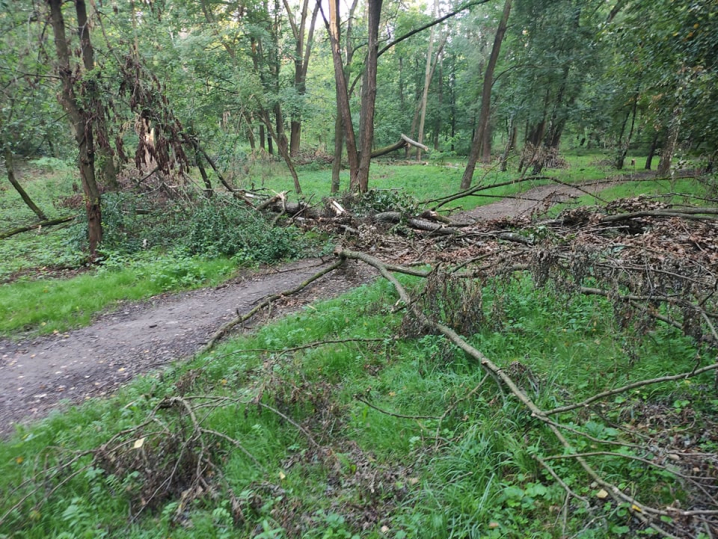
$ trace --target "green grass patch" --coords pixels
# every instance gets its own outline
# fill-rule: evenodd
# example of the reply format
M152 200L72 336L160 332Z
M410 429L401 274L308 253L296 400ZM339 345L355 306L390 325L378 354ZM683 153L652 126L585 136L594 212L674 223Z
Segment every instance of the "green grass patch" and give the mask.
M153 409L156 419L134 434L109 458L92 463L88 455L44 481L42 488L11 514L1 532L22 538L59 537L304 537L315 538L558 537L577 533L584 537L635 537L628 509L598 500L591 482L571 459L554 461L555 469L577 493L594 501L589 513L576 504L563 520L560 512L566 493L532 457L563 453L556 440L516 400L502 393L466 355L436 335L396 339L402 323L393 287L381 281L288 316L249 335L233 339L207 355L135 381L112 400L96 401L24 428L0 447L0 490L11 493L0 500L0 514L5 512L29 490L11 490L47 465L107 442L117 433L145 422ZM488 285L483 294L486 312L499 303L504 314L502 327L487 323L470 341L513 377L536 403L548 409L638 379L693 369L698 350L675 330L658 327L643 340L617 330L611 305L600 297L567 296L551 287L536 289L528 279ZM646 436L678 424L687 412L700 433L705 421L718 417L718 401L704 398L711 374L679 384L663 384L612 397L602 407L556 418L601 440L625 440L628 435L616 426L640 423L647 409L660 410L662 424L647 427ZM192 427L186 412L158 404L175 395L201 405L196 412L202 426L241 441L242 449L211 435L204 450L218 464L208 476L215 487L185 504L182 493L195 467L185 467L186 456L199 454L200 446L173 447L166 442ZM647 502L663 506L685 496L678 481L637 461L613 458L602 461L601 473ZM161 498L148 498L175 462L180 467ZM577 436L576 450L590 451L603 446ZM297 349L319 341L368 338L379 340L329 343ZM42 505L33 508L53 485L59 485ZM707 439L694 450L715 451ZM212 406L212 399L230 399L224 406ZM414 287L415 280L402 277L404 283ZM143 448L131 449L141 436Z
M458 193L466 161L430 161L418 164L398 164L377 160L371 164L369 185L370 189L387 190L396 190L422 201ZM607 165L606 158L603 154L592 153L587 155L566 155L568 168L544 170L543 174L553 176L564 182L576 182L601 179L615 175L619 172ZM288 191L293 198L293 184L282 163L269 161L255 163L253 173L243 182L243 187L267 188L276 191ZM331 168L312 165L298 168L304 197L312 196L318 198L330 196ZM483 194L491 196L468 197L447 205L446 209L454 208L469 209L494 202L505 196L519 193L549 182L541 181L519 183L497 188ZM479 165L474 175L474 186L480 183L487 185L503 183L520 177L514 163L509 172L501 172L496 164L489 166ZM347 170L341 173L341 191L348 190L349 176Z
M21 332L31 332L41 334L64 331L89 324L94 315L115 305L120 301L142 299L164 292L214 285L230 277L237 267L236 262L226 258L206 259L178 254L145 253L144 257L130 260L122 257L109 257L103 267L69 279L18 280L12 283L0 285L0 334L7 336Z

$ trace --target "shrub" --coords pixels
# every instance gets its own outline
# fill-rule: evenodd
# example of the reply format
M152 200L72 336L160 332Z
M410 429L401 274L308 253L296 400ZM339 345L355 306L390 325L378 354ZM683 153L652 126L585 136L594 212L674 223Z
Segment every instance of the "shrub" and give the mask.
M300 253L300 237L294 229L274 227L255 211L246 208L238 202L223 202L205 201L197 207L190 217L186 245L190 253L196 254L233 256L243 260L268 263L284 258L296 256Z

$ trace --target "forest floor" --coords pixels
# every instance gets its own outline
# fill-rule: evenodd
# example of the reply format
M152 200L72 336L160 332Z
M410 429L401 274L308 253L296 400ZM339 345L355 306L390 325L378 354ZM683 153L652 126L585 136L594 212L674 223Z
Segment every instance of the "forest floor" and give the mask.
M93 397L108 396L138 375L150 372L179 359L190 357L199 351L222 324L251 308L268 296L293 288L330 263L312 258L263 271L246 273L218 287L177 294L163 294L142 302L128 302L98 317L92 325L80 329L18 342L0 339L0 436L11 434L14 424L40 419L62 405L78 403ZM611 187L611 182L583 184L581 189L562 185L544 185L529 190L516 197L511 197L453 216L460 220L489 220L527 215L535 211L544 211L555 204ZM346 269L328 274L300 293L275 304L265 319L295 311L316 300L334 297L372 279L376 273L363 265L352 264Z

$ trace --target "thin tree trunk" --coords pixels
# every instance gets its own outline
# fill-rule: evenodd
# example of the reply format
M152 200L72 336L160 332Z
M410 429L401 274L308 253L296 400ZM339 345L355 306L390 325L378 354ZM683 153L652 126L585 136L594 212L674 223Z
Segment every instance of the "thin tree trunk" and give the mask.
M324 20L328 28L334 68L337 100L338 104L338 112L341 116L350 170L350 186L355 187L359 168L359 160L354 130L352 122L347 83L341 55L339 13L339 0L329 0L329 21Z
M425 74L423 90L420 108L420 116L418 136L418 142L423 144L426 111L429 87L430 86L432 69L431 69L433 49L434 33L435 27L431 26L427 54L425 69ZM438 0L435 0L433 16L436 18L438 13ZM417 152L417 161L421 159L421 151L420 148Z
M438 87L438 111L436 123L434 127L433 140L433 147L436 152L439 148L439 139L442 126L443 113L442 109L443 105L443 58L439 60Z
M32 200L17 180L15 176L13 157L12 151L7 147L4 148L4 161L9 182L11 183L30 210L33 211L40 221L46 221L47 217Z
M245 128L246 133L250 144L251 151L254 152L256 147L256 143L251 120L250 115L246 111L242 113L242 117L244 118L246 127Z
M368 190L369 171L374 134L374 118L377 87L378 31L383 0L368 0L368 48L364 78L362 86L362 99L361 116L364 127L362 132L361 149L361 156L359 162L359 166L354 183L362 194Z
M505 150L501 158L501 166L500 168L502 172L506 172L507 170L508 157L513 148L515 147L517 135L517 127L515 124L513 116L510 121L509 130L509 134Z
M677 103L674 109L672 119L670 123L665 143L662 149L660 162L658 166L657 173L660 176L667 176L670 172L672 158L677 142L680 129L682 110L681 104Z
M52 24L60 78L62 82L62 90L59 95L59 99L72 125L79 152L79 166L85 201L88 224L89 251L91 260L95 259L97 246L102 239L101 200L95 177L93 135L91 118L80 106L80 101L75 94L73 73L70 63L70 53L65 32L65 24L62 12L62 0L48 0L50 7ZM84 1L80 0L75 2L78 23L83 29L82 47L83 51L83 59L89 56L89 60L84 60L92 66L92 49Z
M301 13L300 25L297 26L293 16L293 12L287 0L283 1L295 39L295 55L294 62L295 66L294 81L295 90L300 97L306 95L306 80L316 21L319 9L319 3L315 2L308 31L306 29L306 21L308 14L309 0L304 0ZM301 138L302 118L301 111L293 111L291 116L290 133L290 156L294 157L298 154L301 144ZM304 46L305 33L307 37L305 51Z
M203 164L202 165L201 157L199 151L195 148L195 161L198 168L204 184L206 189L205 190L205 196L210 199L213 194L213 188Z
M645 170L651 170L652 166L652 161L655 155L658 143L659 137L659 132L656 132L651 142L648 153L645 165Z
M343 139L342 116L338 113L339 109L339 104L337 99L337 113L335 121L335 136L334 159L332 165L331 194L337 194L340 189L340 182L341 162L343 146Z
M617 159L616 166L617 170L622 170L624 165L625 159L627 155L632 138L634 130L637 112L638 98L639 100L638 88L637 88L631 113L632 117L631 123L628 135L623 145L620 153Z
M470 188L477 161L481 157L484 162L490 161L490 145L484 143L484 139L489 136L488 129L490 119L491 93L493 85L495 69L506 30L513 0L506 0L504 6L500 22L496 32L490 56L484 76L481 106L479 118L479 124L473 139L468 161L461 182L461 190ZM487 147L489 155L485 155Z
M293 179L295 191L297 194L301 194L302 192L297 173L290 156L286 136L282 135L283 138L279 138L273 127L269 114L265 111L260 111L260 116L265 125L270 136L269 141L270 143L273 138L276 142L278 151L283 158L288 168Z

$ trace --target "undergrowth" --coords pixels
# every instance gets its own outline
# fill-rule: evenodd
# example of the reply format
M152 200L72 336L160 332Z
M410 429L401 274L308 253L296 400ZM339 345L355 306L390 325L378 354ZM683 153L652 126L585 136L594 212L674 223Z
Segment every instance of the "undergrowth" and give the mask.
M403 538L486 537L490 538L633 537L637 534L629 508L605 499L572 459L554 460L552 465L572 490L590 502L586 508L566 496L566 491L536 461L564 451L518 401L502 393L470 358L437 335L406 335L392 286L382 281L313 307L228 342L209 354L135 381L115 398L73 408L30 427L21 427L12 439L0 445L0 465L1 515L28 493L30 497L10 514L0 530L0 537L214 537ZM529 278L484 288L481 299L487 313L499 302L503 316L500 324L483 323L470 341L511 375L537 404L550 408L632 381L693 368L698 350L675 329L658 327L645 339L631 341L631 333L617 331L611 304L597 297L568 297L550 287L535 288ZM628 426L647 435L690 437L695 451L716 451L715 439L699 435L715 423L718 400L706 398L709 375L678 384L662 384L613 397L601 407L584 410L576 427L601 440L626 440ZM601 471L621 488L659 506L682 502L688 494L673 476L633 459L605 458ZM201 446L195 437L176 445L190 433L195 419L204 428L219 433ZM213 466L195 483L199 455L211 455ZM172 402L193 403L197 417L192 419ZM602 445L580 438L579 452L600 449ZM32 478L45 477L42 488L17 487ZM403 284L416 288L417 281L402 277ZM688 414L694 423L688 430L683 420Z

